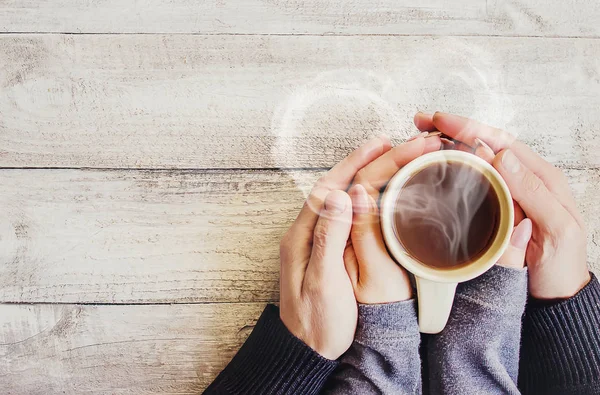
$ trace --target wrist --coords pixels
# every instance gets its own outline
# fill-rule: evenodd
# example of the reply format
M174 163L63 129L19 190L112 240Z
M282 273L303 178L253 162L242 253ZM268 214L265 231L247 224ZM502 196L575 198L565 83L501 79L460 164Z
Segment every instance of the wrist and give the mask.
M326 330L323 326L323 322L314 322L315 318L308 315L303 315L297 311L295 316L286 315L280 309L280 321L290 334L309 349L321 357L326 360L333 361L337 360L351 345L354 332L348 335L347 344L341 344L340 340L343 336L337 330L335 338L323 334ZM318 326L310 326L313 322ZM319 321L319 317L315 319Z
M555 283L549 284L542 282L539 283L535 281L536 273L532 271L529 289L531 299L550 304L572 298L576 295L589 284L592 278L587 268L578 275L572 277L569 281L563 282L557 288Z
M375 280L367 281L363 280L359 282L355 289L355 294L356 300L359 304L368 305L372 305L385 304L408 301L414 297L413 290L408 274L402 270L399 277L397 271L385 278L381 277Z
M244 344L232 360L211 386L216 389L218 393L241 393L253 395L265 394L265 388L270 393L293 393L306 392L307 387L312 389L311 393L317 393L338 364L321 356L290 332L280 318L279 309L273 305L268 305L259 319L254 329Z
M385 292L384 290L380 290L384 292L357 294L357 302L362 305L378 305L389 304L408 301L413 299L413 295L412 288L399 292Z
M575 297L591 283L593 276L588 270L585 276L580 276L578 280L573 282L573 285L560 290L553 290L553 292L549 292L545 290L541 292L536 292L530 291L529 303L536 307L542 307L555 305Z

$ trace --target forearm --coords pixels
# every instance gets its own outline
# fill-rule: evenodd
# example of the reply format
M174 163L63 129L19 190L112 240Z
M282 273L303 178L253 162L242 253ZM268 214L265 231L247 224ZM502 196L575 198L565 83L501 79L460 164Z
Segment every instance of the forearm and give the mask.
M445 329L438 335L427 336L427 360L429 377L426 381L430 394L465 394L469 393L502 394L518 394L517 382L519 359L519 347L522 315L524 310L527 292L527 278L526 269L518 270L495 266L483 275L471 281L458 286L451 315Z
M357 330L355 340L349 350L341 357L339 366L329 380L323 392L329 394L421 394L421 379L419 349L420 337L418 329L415 300L394 303L373 305L359 305L359 314Z
M267 305L256 326L244 344L229 364L206 390L204 395L231 395L242 394L246 395L279 394L317 394L338 363L321 356L289 332L279 317L279 309L273 305Z
M572 298L556 303L547 304L532 299L527 307L523 325L523 339L521 351L522 355L519 376L519 384L523 394L572 395L600 394L600 284L594 275L588 285Z

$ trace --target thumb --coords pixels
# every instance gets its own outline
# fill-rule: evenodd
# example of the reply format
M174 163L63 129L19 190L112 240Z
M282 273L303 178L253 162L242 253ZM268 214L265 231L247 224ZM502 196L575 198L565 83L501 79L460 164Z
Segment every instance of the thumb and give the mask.
M353 283L356 298L358 302L371 304L388 303L411 299L412 291L408 274L391 257L387 251L380 227L378 206L375 200L370 196L362 185L357 184L349 192L351 197L354 212L353 225L351 232L352 246L355 252L355 261L349 260L346 261L346 266ZM355 265L354 271L349 269L354 261Z
M385 271L391 266L394 270L397 266L389 256L383 238L379 221L379 212L377 204L361 184L357 184L349 191L352 201L354 213L351 235L352 244L356 253L358 265L359 280L366 281L371 277L378 274L384 275Z
M532 234L532 223L530 219L525 218L515 228L511 237L510 243L505 252L497 263L501 266L518 269L524 268L525 262L525 258L527 246Z
M513 198L523 210L527 217L534 221L538 227L551 231L559 229L567 223L570 217L567 211L558 201L539 177L522 163L510 149L505 149L494 158L493 165L499 172L504 180L505 180Z
M346 192L339 190L335 190L328 193L325 199L324 208L321 212L314 230L311 256L307 270L307 276L311 272L314 274L321 274L326 271L344 269L343 257L347 241L349 237L352 224L352 203L350 198Z

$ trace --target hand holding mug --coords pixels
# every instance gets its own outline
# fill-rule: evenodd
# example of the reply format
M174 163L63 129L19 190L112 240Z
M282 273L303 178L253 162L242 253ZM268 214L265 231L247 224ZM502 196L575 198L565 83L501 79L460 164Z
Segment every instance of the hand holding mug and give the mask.
M422 135L412 140L399 145L395 147L359 171L349 192L351 198L354 213L351 234L351 243L346 249L344 256L346 267L354 288L356 299L359 303L368 304L375 304L386 303L408 300L412 297L412 288L407 272L395 262L388 252L384 242L380 224L379 207L380 193L392 176L401 168L413 160L424 154L438 150L441 143L439 138L424 139Z
M492 164L503 177L518 207L533 223L532 236L526 251L526 261L529 271L529 291L532 296L539 299L557 299L568 298L574 295L590 281L590 277L586 261L586 232L584 223L578 211L566 178L562 172L541 158L528 147L508 133L459 116L441 113L430 115L420 113L415 116L415 125L422 131L437 130L460 142L469 149L474 149L480 152L480 156ZM520 223L520 219L517 214L516 221Z
M377 202L381 189L398 169L420 155L440 148L440 138L420 139L403 144L392 149L388 138L380 137L370 141L355 151L334 167L316 183L296 220L280 242L281 265L280 316L289 331L327 359L335 359L348 349L352 343L357 321L357 303L383 303L410 299L412 292L407 274L388 254L381 235ZM344 192L353 181L350 197Z
M294 223L282 239L280 247L281 263L280 294L280 316L289 331L321 355L332 360L336 359L349 348L353 340L357 321L357 307L352 284L345 269L344 254L350 234L353 213L351 200L345 191L355 176L356 172L392 148L388 138L375 138L359 148L334 167L316 183Z

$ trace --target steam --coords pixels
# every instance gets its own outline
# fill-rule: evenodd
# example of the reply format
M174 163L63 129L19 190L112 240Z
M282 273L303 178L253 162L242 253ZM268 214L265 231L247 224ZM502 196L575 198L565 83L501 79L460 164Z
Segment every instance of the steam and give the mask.
M505 70L502 61L491 51L474 40L457 37L439 37L434 39L391 41L382 46L380 40L373 40L374 50L366 52L357 51L350 47L341 47L335 50L327 64L308 59L306 68L299 68L289 75L290 80L286 81L271 120L271 165L281 169L294 180L296 187L307 197L319 174L294 169L331 167L361 143L372 137L385 134L391 137L394 145L417 133L412 121L417 110L428 112L438 110L460 114L504 129L513 119L515 112L511 98L507 93ZM339 54L353 54L348 59Z
M473 235L472 225L475 216L489 192L490 185L486 182L481 182L484 178L466 165L451 166L445 163L429 167L413 176L414 184L410 179L400 192L395 208L396 233L400 232L407 240L403 243L409 251L411 243L416 250L411 251L416 259L419 255L439 258L435 262L422 262L438 266L448 266L465 261L473 252L473 239L489 240L490 235L479 234ZM493 222L493 217L485 219Z

